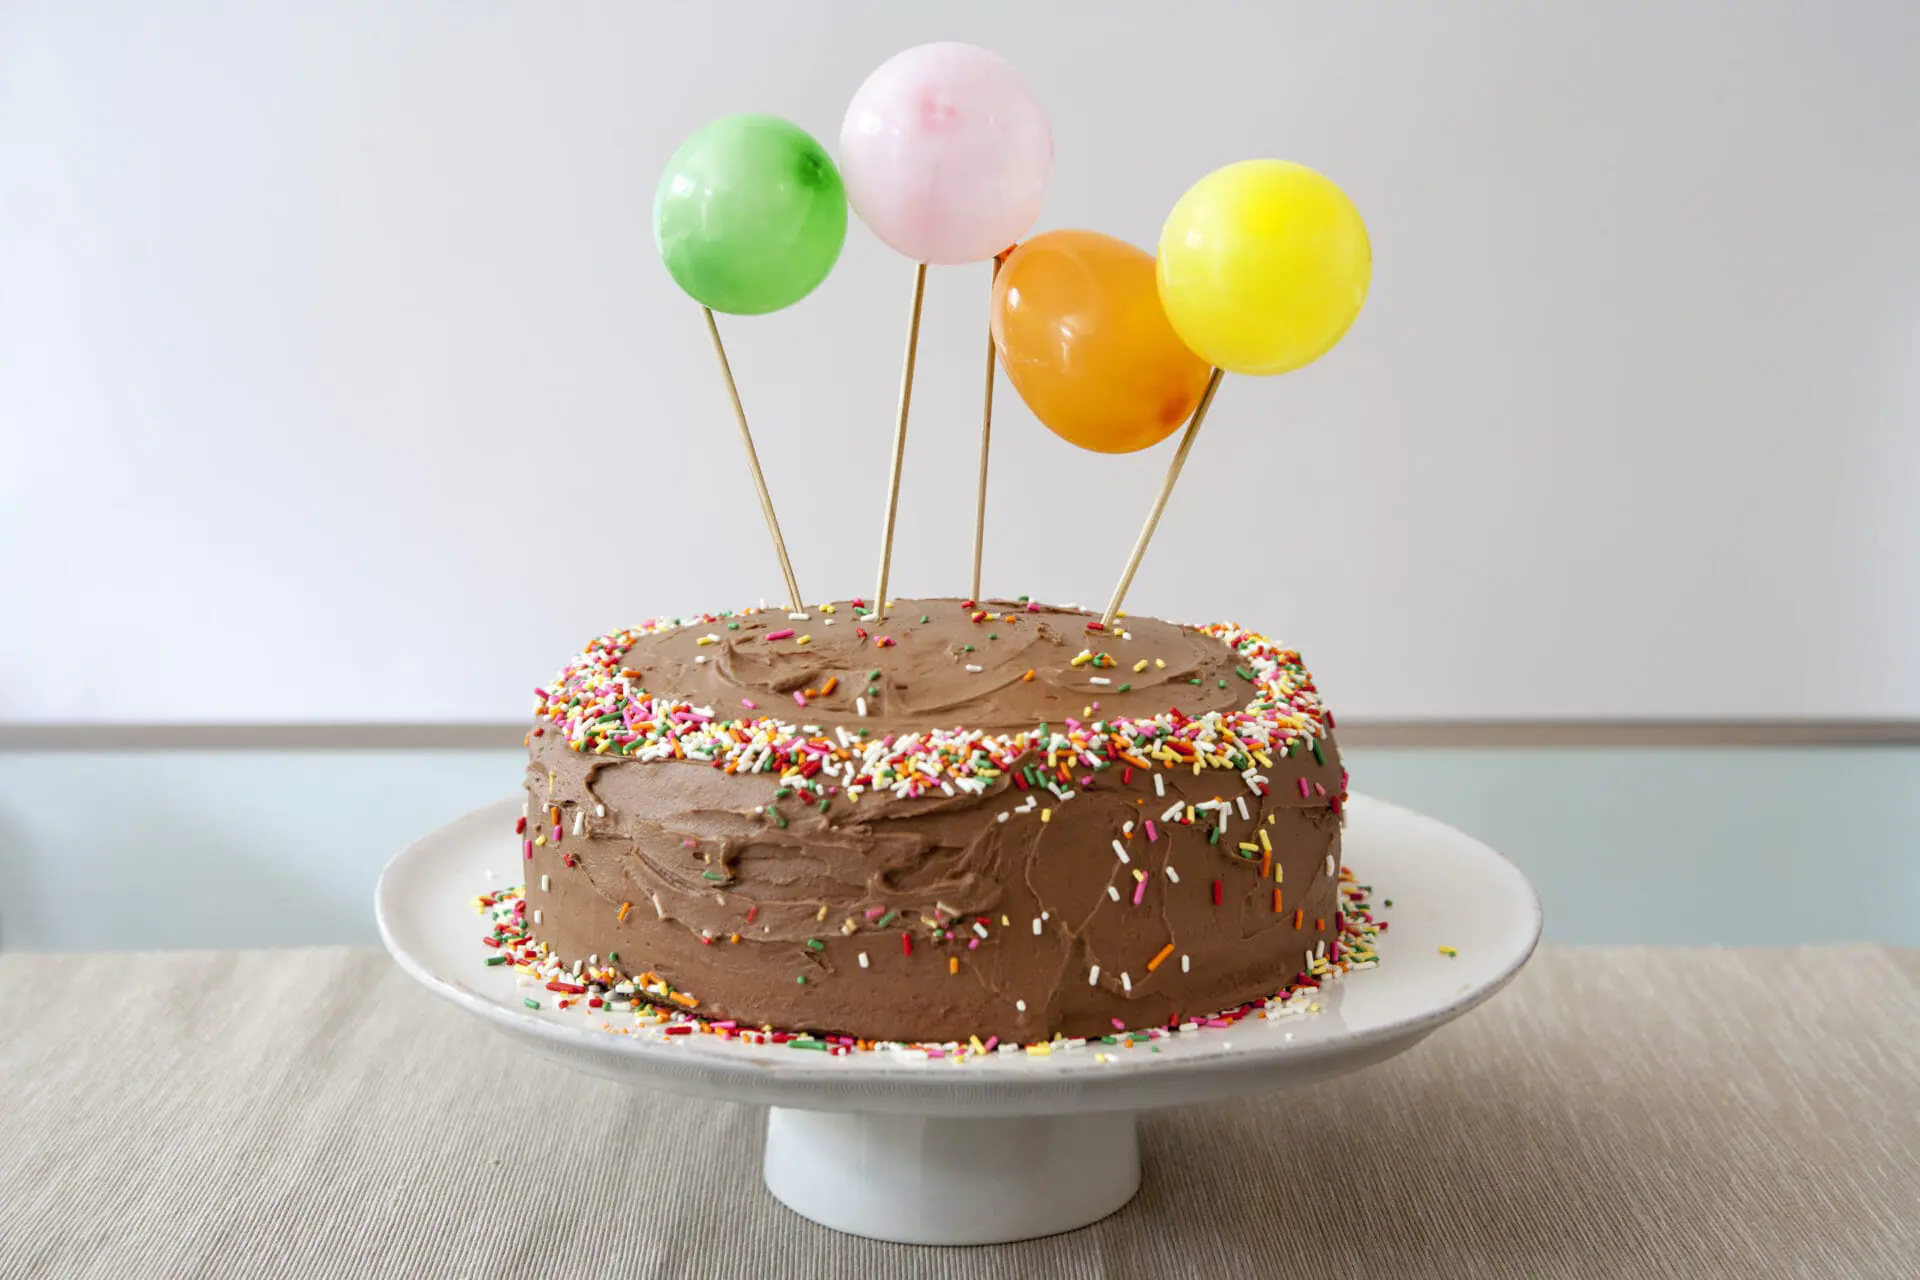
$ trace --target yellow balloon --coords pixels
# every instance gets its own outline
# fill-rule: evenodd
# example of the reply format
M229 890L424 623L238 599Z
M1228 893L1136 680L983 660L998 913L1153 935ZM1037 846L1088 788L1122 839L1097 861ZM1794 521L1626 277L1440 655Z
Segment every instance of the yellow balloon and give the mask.
M1275 160L1248 160L1218 169L1190 187L1167 217L1158 246L1156 281L1167 318L1184 343L1203 359L1234 374L1273 375L1304 367L1339 342L1362 308L1370 284L1371 254L1364 222L1344 192L1324 176L1301 165Z

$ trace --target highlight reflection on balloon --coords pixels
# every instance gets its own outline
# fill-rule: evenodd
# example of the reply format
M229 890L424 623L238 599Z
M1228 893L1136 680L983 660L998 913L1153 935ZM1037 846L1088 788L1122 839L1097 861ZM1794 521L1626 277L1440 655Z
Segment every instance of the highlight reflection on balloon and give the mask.
M1209 374L1208 365L1180 342L1161 308L1152 256L1121 240L1093 231L1065 230L1044 233L1018 246L1004 262L995 284L991 313L992 336L1009 379L1038 418L1059 436L1090 451L1130 453L1156 444L1183 424L1203 393Z

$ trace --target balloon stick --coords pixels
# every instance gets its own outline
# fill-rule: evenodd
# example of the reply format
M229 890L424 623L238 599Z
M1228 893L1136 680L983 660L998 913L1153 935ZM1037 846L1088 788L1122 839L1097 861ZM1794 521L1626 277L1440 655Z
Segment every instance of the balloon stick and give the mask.
M880 618L885 616L891 552L897 512L900 482L927 269L927 265L923 262L916 265L907 339L891 459L888 492L877 588L871 608Z
M1134 546L1126 567L1102 620L1103 627L1111 628L1160 518L1221 382L1224 370L1216 367L1212 372L1203 394L1192 414L1143 528Z
M796 611L803 608L802 599L750 432L743 406L720 335L712 308L702 306L713 346L741 434L753 480L768 528L779 559L787 590L789 608Z
M981 596L981 574L993 401L996 366L996 347L989 327L988 339L982 427L970 598L977 602ZM1005 258L1004 252L993 259L992 280L996 282Z

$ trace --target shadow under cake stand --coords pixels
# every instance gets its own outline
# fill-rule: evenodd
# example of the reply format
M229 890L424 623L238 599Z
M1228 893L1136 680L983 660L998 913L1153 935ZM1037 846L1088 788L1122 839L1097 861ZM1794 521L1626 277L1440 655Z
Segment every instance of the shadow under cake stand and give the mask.
M427 987L553 1061L605 1078L680 1093L770 1106L763 1173L771 1194L801 1215L837 1230L890 1241L924 1244L991 1243L1054 1234L1096 1221L1128 1203L1140 1184L1136 1112L1292 1088L1369 1066L1407 1050L1438 1027L1484 1002L1511 979L1533 951L1542 925L1538 898L1520 871L1488 847L1432 819L1383 802L1353 796L1343 843L1345 859L1372 889L1375 913L1391 923L1377 945L1381 963L1321 989L1319 1012L1181 1033L1096 1058L1097 1045L1042 1057L1014 1051L965 1061L907 1061L885 1051L838 1056L704 1036L612 1035L582 1009L528 1008L511 967L482 965L484 925L470 905L475 894L519 883L521 850L512 832L518 797L476 810L404 849L384 869L375 895L382 940L404 970Z

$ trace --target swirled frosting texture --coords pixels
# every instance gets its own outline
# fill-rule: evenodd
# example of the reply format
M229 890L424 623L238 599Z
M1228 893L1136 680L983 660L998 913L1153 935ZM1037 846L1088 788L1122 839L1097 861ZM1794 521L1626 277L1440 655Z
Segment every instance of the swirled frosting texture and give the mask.
M758 1025L907 1040L1095 1034L1228 1007L1285 986L1312 951L1334 939L1342 775L1327 713L1298 655L1232 625L1198 628L1130 618L1115 633L1088 629L1092 615L1019 602L897 601L885 620L867 619L851 601L812 608L802 618L768 610L657 622L596 640L538 695L524 831L532 931L566 961L618 954L622 970L651 970L704 1002L703 1012Z

